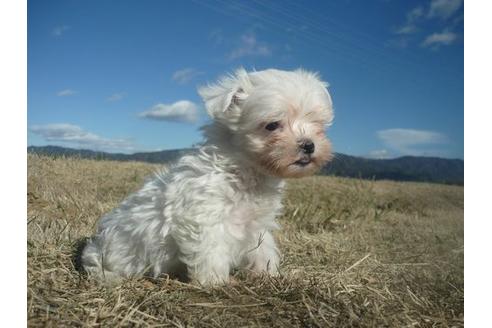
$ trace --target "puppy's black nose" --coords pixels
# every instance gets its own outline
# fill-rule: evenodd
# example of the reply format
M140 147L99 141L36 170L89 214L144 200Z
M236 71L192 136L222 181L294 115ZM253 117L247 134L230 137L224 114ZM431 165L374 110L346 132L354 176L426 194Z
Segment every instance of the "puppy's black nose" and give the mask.
M305 140L301 145L302 150L307 154L312 154L314 152L315 148L315 147L314 143L310 140Z

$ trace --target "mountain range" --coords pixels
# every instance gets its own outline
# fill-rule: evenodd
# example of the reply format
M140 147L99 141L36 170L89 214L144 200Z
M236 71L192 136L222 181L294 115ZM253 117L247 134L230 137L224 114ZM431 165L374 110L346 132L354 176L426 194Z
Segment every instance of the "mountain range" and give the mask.
M401 181L410 181L429 182L464 185L464 161L460 159L449 159L430 157L407 156L391 159L371 159L336 153L334 159L321 170L319 174L379 180L383 179ZM143 152L131 154L113 153L80 149L75 149L56 146L28 146L27 152L56 157L64 156L69 157L78 157L88 159L126 161L140 161L152 163L168 163L176 160L183 155L196 152L197 148L190 148L158 151L154 152Z

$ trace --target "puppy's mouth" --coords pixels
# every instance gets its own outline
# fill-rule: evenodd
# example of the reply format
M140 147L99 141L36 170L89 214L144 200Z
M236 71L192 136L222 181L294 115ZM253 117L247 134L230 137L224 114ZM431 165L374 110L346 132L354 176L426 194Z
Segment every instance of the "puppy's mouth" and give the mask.
M298 160L292 163L291 165L299 166L300 167L304 167L312 163L313 161L313 159L309 156L303 156Z

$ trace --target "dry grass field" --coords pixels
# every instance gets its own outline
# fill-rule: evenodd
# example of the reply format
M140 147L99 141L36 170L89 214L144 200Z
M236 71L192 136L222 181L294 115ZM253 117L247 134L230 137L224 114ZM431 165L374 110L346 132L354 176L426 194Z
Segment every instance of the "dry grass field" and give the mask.
M74 257L79 241L93 233L97 219L117 205L129 192L137 189L156 166L144 163L97 161L74 159L56 159L28 154L28 209L27 218L28 240L28 325L34 327L298 327L463 327L463 187L418 183L379 182L327 177L316 177L289 181L284 214L280 219L283 229L276 234L283 256L280 278L253 276L238 271L231 285L215 288L205 288L168 279L135 279L113 288L107 288L90 281L76 270Z

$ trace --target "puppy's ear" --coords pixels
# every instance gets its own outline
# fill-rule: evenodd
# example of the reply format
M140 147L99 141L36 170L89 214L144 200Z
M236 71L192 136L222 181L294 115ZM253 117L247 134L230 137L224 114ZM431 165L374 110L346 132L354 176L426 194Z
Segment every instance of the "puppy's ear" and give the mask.
M223 77L215 84L198 88L198 92L203 99L208 113L213 119L220 121L229 121L229 123L239 118L240 112L241 111L240 104L248 97L246 90L251 88L251 84L248 77L248 73L243 69L238 69L234 75Z

